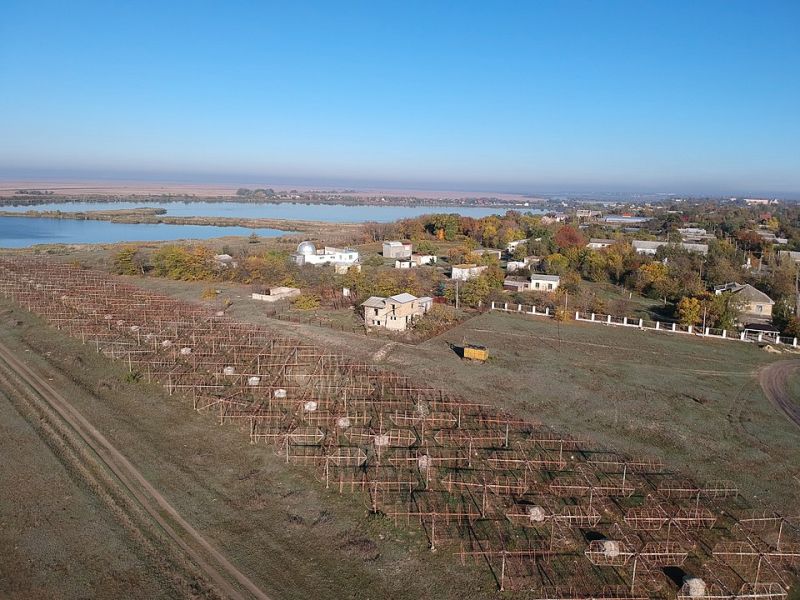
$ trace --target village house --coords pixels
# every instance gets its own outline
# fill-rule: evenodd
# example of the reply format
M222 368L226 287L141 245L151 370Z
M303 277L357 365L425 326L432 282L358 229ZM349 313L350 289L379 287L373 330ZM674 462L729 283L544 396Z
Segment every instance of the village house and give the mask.
M498 259L498 260L502 258L502 250L497 249L483 248L478 248L480 249L473 250L472 254L479 256L492 256Z
M541 263L541 258L534 255L525 257L524 259L518 261L514 260L508 261L506 268L507 272L512 272L517 271L532 266L536 266Z
M525 277L512 276L508 276L504 279L503 288L505 290L517 292L525 291L530 289L530 279Z
M418 298L408 293L402 293L388 298L374 296L369 298L361 304L364 310L364 319L367 327L381 327L391 330L404 331L417 319L429 311L432 305L432 297L422 297Z
M317 250L314 244L308 241L305 241L298 245L296 252L291 256L295 263L301 266L308 264L313 265L331 264L338 265L353 265L358 263L359 257L358 251L350 248L341 249L327 246L322 250Z
M594 220L598 219L603 216L601 211L586 209L577 209L575 213L576 218L580 220Z
M428 254L411 254L411 260L418 266L431 265L436 264L438 260L436 255Z
M788 238L784 238L776 236L773 232L767 230L759 229L754 232L766 242L777 245L783 245L788 244Z
M385 258L410 258L412 254L412 243L404 243L400 241L383 241L382 253Z
M661 241L650 241L634 240L632 243L632 247L637 253L645 255L655 255L660 247L669 245L669 242ZM676 245L690 252L696 252L705 255L708 253L708 244L700 244L681 242Z
M402 259L396 259L394 264L395 269L408 269L413 268L418 266L411 258L404 258Z
M560 277L556 275L537 274L532 274L530 278L531 285L531 289L535 291L545 291L549 292L554 291L560 286Z
M586 246L586 248L593 249L600 249L608 247L617 242L613 239L591 238L589 242Z
M466 281L479 275L489 267L483 265L479 266L473 263L471 264L467 264L453 265L451 273L451 278L454 280Z
M557 213L552 213L545 215L541 217L541 223L544 225L549 225L555 223L561 222L565 222L567 218L567 214L559 212Z
M754 322L769 322L772 318L772 310L775 303L769 296L749 284L740 284L736 282L731 282L714 288L715 295L719 295L728 292L732 293L735 297L741 301L742 307L739 319L743 323Z
M511 241L506 245L506 252L512 253L520 246L527 243L530 240L527 238L523 239Z
M778 258L779 262L783 263L784 261L791 262L800 263L800 252L796 251L788 251L782 250L778 252Z
M517 292L524 291L533 291L554 292L559 286L561 277L553 275L548 275L536 273L531 275L530 278L510 276L506 277L503 285L504 289Z

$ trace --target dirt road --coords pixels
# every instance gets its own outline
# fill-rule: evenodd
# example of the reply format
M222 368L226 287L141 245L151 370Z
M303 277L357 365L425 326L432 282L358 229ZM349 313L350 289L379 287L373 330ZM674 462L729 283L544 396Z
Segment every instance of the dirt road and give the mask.
M157 524L160 528L189 558L223 596L237 600L256 598L260 600L269 600L268 596L263 592L179 514L175 509L113 445L42 377L21 361L4 345L0 343L0 362L35 394L29 395L45 408L57 414L91 449L102 464L114 474L125 489Z
M765 395L778 408L793 422L800 428L800 398L792 398L787 385L790 374L800 368L800 360L786 360L776 362L768 365L759 370L758 374L759 382Z

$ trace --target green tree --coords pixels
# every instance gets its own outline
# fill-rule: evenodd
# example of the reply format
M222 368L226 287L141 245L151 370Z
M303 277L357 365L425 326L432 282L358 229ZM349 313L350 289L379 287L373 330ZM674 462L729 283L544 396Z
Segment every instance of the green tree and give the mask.
M460 293L462 302L468 306L477 307L487 299L492 290L492 287L489 280L483 275L469 279L462 287Z
M561 254L555 253L548 256L544 259L544 266L546 274L557 275L561 275L567 272L569 268L569 262L567 258Z
M426 255L438 255L439 249L436 245L431 242L427 240L422 240L416 243L416 253Z
M295 297L292 303L294 307L300 310L314 310L320 307L321 301L319 295L310 293L305 293Z
M134 246L129 246L123 248L116 253L113 258L113 268L115 273L122 275L134 275L145 274L144 261L138 248Z
M204 280L213 278L214 274L212 267L212 255L209 249L202 246L185 247L176 245L166 245L153 254L153 271L155 275L172 279L190 281Z

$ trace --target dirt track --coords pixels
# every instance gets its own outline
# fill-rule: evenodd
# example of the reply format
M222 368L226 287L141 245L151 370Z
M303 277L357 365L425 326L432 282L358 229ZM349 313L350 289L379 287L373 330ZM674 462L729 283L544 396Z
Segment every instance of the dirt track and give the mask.
M57 414L91 449L102 464L114 474L125 489L157 524L164 533L184 552L203 574L224 596L238 600L252 597L261 600L269 600L268 596L242 573L178 513L175 509L113 445L90 423L79 413L44 379L15 357L8 348L0 343L0 359L8 369L14 373L21 383L29 387L38 403L48 410ZM219 568L212 566L212 560Z
M761 387L768 399L787 416L787 418L800 427L800 399L793 399L787 385L788 378L793 371L800 368L800 360L787 360L776 362L768 365L759 370L758 376Z

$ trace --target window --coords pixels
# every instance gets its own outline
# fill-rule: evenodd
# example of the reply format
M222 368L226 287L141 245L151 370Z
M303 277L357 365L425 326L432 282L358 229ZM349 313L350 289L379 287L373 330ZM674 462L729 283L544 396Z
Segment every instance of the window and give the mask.
M550 290L554 289L553 288L553 284L552 283L548 283L547 289Z
M763 305L759 304L757 306L756 304L756 309L759 313L763 312Z
M380 311L376 308L375 307L374 312L375 316L377 316L379 312Z
M540 288L540 284L539 282L535 282L535 286L534 284L535 289L539 289Z

